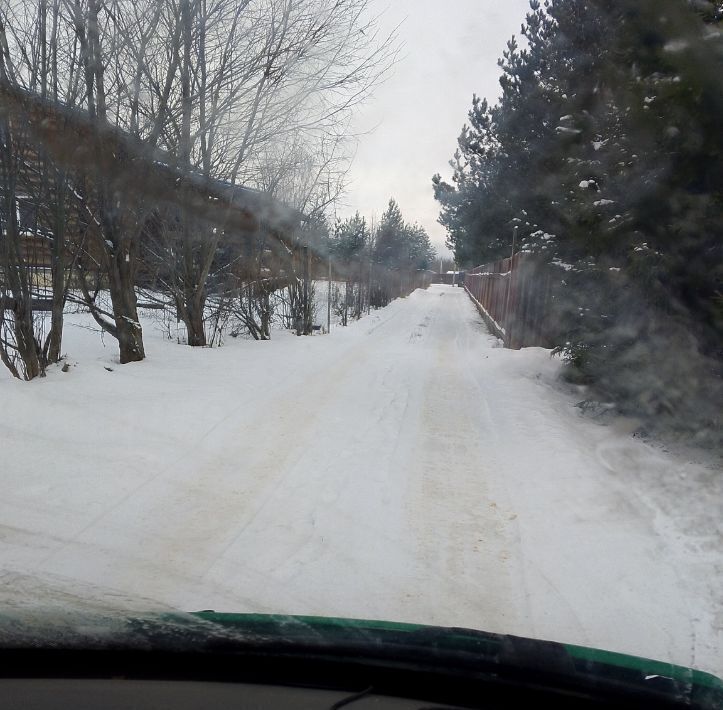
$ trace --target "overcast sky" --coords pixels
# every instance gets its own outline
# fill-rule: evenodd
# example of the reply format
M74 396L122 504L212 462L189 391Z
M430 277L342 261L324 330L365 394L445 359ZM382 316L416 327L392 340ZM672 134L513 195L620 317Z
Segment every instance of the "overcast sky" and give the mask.
M357 210L368 218L383 213L390 196L397 199L405 219L422 223L438 249L444 244L445 230L437 223L438 205L433 199L431 176L437 172L449 177L448 163L456 147L456 139L467 116L473 92L495 103L500 93L498 59L512 34L519 36L520 27L529 8L529 0L369 0L378 13L383 12L383 27L389 31L401 23L399 34L404 45L398 63L385 83L376 90L374 97L356 114L354 132L374 131L361 137L350 175L349 190L339 216L351 215Z

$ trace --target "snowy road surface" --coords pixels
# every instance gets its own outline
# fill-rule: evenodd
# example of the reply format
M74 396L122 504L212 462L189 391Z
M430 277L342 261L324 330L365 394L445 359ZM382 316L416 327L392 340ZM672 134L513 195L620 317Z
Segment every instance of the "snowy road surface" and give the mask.
M345 616L463 626L590 645L721 672L722 575L720 492L715 471L648 446L616 428L588 420L573 406L579 399L554 380L560 364L541 349L507 352L488 334L465 292L441 285L399 301L330 336L299 339L284 333L267 343L232 341L221 350L189 349L163 340L147 322L148 361L118 367L112 341L102 348L97 335L73 326L65 342L74 368L28 385L0 379L5 414L0 440L2 451L0 533L4 603L64 603L77 597L147 606ZM74 316L70 325L83 326L85 316Z

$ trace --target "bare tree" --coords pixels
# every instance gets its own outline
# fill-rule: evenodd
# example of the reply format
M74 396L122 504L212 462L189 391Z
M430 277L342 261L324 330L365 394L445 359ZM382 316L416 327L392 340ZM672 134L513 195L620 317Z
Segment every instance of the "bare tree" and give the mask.
M38 207L52 214L49 226L53 241L53 302L51 336L47 349L48 360L59 358L63 306L68 283L65 238L69 201L82 213L79 231L89 237L87 258L79 260L77 265L102 272L102 281L110 293L112 308L109 312L101 310L93 299L87 299L91 312L103 328L119 340L121 362L143 358L142 334L138 323L133 285L135 272L135 236L138 232L139 207L118 189L111 177L101 169L102 129L112 117L119 117L119 81L106 82L107 57L118 53L121 42L112 22L96 0L38 0L34 2L6 2L2 8L3 23L8 29L3 34L3 48L6 55L3 79L47 100L62 104L65 109L82 109L92 122L91 158L81 172L72 173L52 164L41 145L34 144L29 159L43 176L36 182L43 197ZM86 275L82 273L81 283L87 295ZM113 99L109 112L109 94Z
M17 118L11 119L9 114L2 117L3 149L2 174L3 223L2 268L5 296L2 311L5 336L14 333L13 338L3 337L6 365L9 358L17 364L11 370L14 375L30 378L43 373L47 364L57 362L61 355L63 313L71 279L73 252L67 239L67 228L72 210L67 171L58 168ZM0 4L0 75L4 82L36 93L47 100L58 100L60 90L57 71L59 44L59 0L39 0L35 3ZM50 328L45 334L45 311L50 311Z
M181 29L172 33L166 51L178 55L178 79L166 98L170 105L165 146L187 170L226 182L232 194L250 185L283 200L300 211L321 194L319 186L326 186L325 204L330 204L342 187L332 171L342 175L339 131L352 107L368 93L394 59L394 38L379 39L374 22L362 21L365 0L250 0L240 3L229 0L180 0L177 12L165 12L168 23L179 22ZM182 237L163 257L176 263L177 274L171 294L189 333L189 344L206 344L203 321L213 263L225 233L194 224L191 216L185 216ZM154 104L162 103L159 81L148 86ZM321 163L310 166L307 161L310 155L322 156ZM249 294L255 293L265 302L267 294L255 287Z
M218 217L209 221L184 208L171 216L181 228L169 230L150 250L141 248L150 225L186 195L154 203L137 190L127 190L108 167L107 128L115 125L145 150L146 160L134 161L138 183L143 183L158 163L223 185L231 202L249 199L249 186L289 201L296 210L314 215L332 203L344 183L344 131L352 108L365 98L395 60L396 38L380 36L375 18L365 20L368 0L1 0L3 78L47 100L84 113L92 125L87 164L69 171L38 154L43 173L41 198L53 224L53 332L45 350L50 361L60 356L63 307L69 283L68 269L74 265L86 303L99 326L118 340L121 362L140 360L145 355L136 294L140 255L158 264L143 264L144 273L167 273L157 284L172 299L194 345L206 344L207 303L231 264L248 258L238 241L257 239L256 232L236 233ZM280 223L271 200L257 200L261 227ZM266 251L249 264L258 270L268 269ZM67 226L72 212L74 238L67 239ZM68 253L69 241L79 253ZM291 254L283 258L290 270Z
M42 348L34 328L32 281L22 238L18 215L18 177L21 170L21 161L26 145L19 130L10 131L10 123L7 117L0 117L0 190L2 202L0 206L0 228L2 237L0 243L0 315L2 326L0 333L0 357L14 376L31 379L43 373Z

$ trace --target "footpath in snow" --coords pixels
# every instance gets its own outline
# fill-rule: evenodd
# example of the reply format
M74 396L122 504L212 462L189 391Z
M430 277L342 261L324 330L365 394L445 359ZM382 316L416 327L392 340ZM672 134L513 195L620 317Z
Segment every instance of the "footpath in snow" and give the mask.
M114 344L85 329L87 316L70 316L65 345L72 368L28 384L0 378L3 426L0 430L0 558L4 572L0 600L5 605L94 603L124 606L344 616L461 626L575 643L646 656L720 673L723 630L722 477L712 468L651 447L613 425L603 426L581 416L574 394L555 381L559 365L545 350L506 351L486 330L465 292L435 285L328 336L298 338L284 332L270 342L232 341L221 349L191 349L166 341L146 322L147 362L117 366Z

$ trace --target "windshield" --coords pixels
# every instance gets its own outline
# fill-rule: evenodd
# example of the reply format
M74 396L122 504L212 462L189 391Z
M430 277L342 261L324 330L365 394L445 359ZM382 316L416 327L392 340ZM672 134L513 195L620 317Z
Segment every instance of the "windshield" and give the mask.
M720 674L723 633L723 478L721 474L723 173L723 2L703 0L454 0L0 0L0 560L3 570L0 614L31 610L115 613L206 610L368 619L476 629L626 653Z

